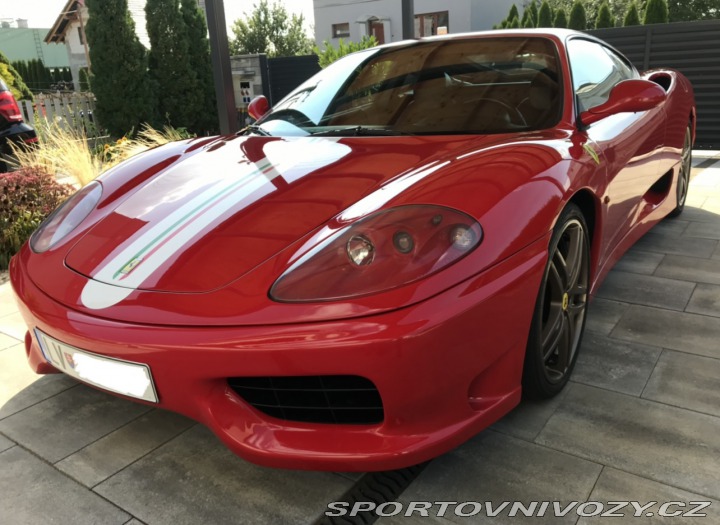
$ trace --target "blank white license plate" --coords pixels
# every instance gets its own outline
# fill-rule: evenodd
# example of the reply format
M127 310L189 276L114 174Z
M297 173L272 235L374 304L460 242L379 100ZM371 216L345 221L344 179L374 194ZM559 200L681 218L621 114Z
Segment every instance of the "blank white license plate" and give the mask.
M50 337L38 329L34 331L44 356L47 361L63 372L82 381L106 390L128 396L152 402L159 402L155 389L150 369L147 365L107 357L95 354L79 349Z

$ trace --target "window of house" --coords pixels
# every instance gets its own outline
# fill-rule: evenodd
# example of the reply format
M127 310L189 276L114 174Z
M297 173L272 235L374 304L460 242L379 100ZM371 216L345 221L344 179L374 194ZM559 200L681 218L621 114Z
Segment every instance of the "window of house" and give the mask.
M440 33L449 33L448 15L448 11L441 11L443 12L438 12L415 15L415 37L419 37L430 36L439 34L437 29L442 28Z
M348 38L350 35L350 26L348 22L344 23L332 24L332 38Z
M81 45L84 45L83 33L81 27L79 27L77 28L79 41Z

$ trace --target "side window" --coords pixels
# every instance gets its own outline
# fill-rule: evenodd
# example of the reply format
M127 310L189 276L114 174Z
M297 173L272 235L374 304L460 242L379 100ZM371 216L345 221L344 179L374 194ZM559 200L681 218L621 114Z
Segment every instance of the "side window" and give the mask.
M631 65L622 57L609 48L603 47L603 49L608 55L614 63L616 67L621 74L623 78L623 80L628 79L633 79L640 78L640 76L632 65Z
M620 58L600 44L591 41L580 39L573 39L568 42L568 53L573 79L573 88L580 101L580 110L583 111L599 105L607 101L611 90L618 82L630 78L634 78L634 71L625 64Z

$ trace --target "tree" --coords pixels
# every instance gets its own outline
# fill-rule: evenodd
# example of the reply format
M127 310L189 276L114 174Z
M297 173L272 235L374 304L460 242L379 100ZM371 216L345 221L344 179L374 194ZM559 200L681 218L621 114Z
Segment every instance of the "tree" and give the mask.
M339 39L338 47L336 48L326 40L323 43L324 49L322 50L315 45L313 52L319 56L319 64L323 69L335 61L344 56L351 53L378 45L377 39L373 36L364 35L359 43L350 41L346 43L343 39Z
M188 63L197 76L198 86L198 111L187 125L188 128L197 133L215 133L218 127L217 116L217 105L213 78L209 44L204 14L198 5L197 0L181 0L181 11L190 44L188 58Z
M641 25L640 17L638 11L637 4L633 1L630 5L624 19L623 26L632 26Z
M568 28L568 22L566 14L564 8L559 8L556 13L553 23L553 27L558 28Z
M508 26L509 29L515 29L520 28L520 22L518 18L519 17L514 17Z
M720 18L720 0L668 0L669 20L673 22L684 21L689 21Z
M259 4L255 4L251 14L246 16L246 20L238 19L233 23L232 30L235 37L232 41L230 46L232 54L246 54L265 53L271 57L302 55L312 53L313 42L305 32L303 15L289 15L285 7L275 1L270 5L267 0L260 0Z
M136 36L134 23L128 11L127 0L85 0L89 13L86 32L92 66L91 82L96 100L95 113L99 122L115 136L122 136L134 129L138 128L141 123L150 121L153 116L152 95L147 75L147 55L145 49Z
M526 28L534 27L534 21L532 18L532 13L530 9L525 7L522 18L520 20L520 26Z
M595 24L596 29L607 28L611 28L615 26L609 4L606 1L601 4Z
M516 18L520 19L520 17L518 9L516 5L512 3L511 9L510 7L509 13L506 19L510 24L514 18Z
M543 0L543 2L539 10L538 17L538 27L547 28L553 27L552 18L552 12L549 4L547 0Z
M538 18L539 16L537 0L531 0L530 4L526 10L530 11L531 18L532 20L533 26L527 26L530 27L537 27Z
M159 123L176 127L188 127L200 109L201 101L198 91L198 79L189 62L189 53L190 43L177 0L147 0L145 7L147 31L150 42L150 51L148 57L148 73L153 89L158 95L155 104L160 118Z
M33 99L33 95L24 82L23 79L4 54L0 51L0 76L5 82L15 98L18 100L26 99L31 100Z
M587 29L587 21L586 12L583 4L581 0L576 0L573 4L570 12L570 16L568 24L569 28L574 30L583 31Z
M667 23L669 22L668 6L666 0L648 0L646 7L644 20L644 24Z

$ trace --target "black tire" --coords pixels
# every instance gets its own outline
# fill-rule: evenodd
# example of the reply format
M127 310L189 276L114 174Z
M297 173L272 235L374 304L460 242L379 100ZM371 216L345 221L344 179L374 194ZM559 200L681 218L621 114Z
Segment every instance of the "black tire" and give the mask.
M672 218L677 217L682 213L684 209L689 187L690 177L692 166L692 133L689 125L686 129L681 158L681 163L678 171L677 190L677 207L667 215Z
M581 210L574 204L570 203L565 207L556 224L548 248L548 258L538 294L528 340L522 379L523 393L526 398L540 399L553 397L561 391L567 383L574 367L584 331L587 308L589 277L589 242L587 225Z

